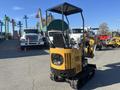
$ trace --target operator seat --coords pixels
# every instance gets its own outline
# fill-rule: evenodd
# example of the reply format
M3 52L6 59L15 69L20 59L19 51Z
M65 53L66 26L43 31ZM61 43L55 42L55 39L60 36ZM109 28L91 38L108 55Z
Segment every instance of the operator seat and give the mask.
M53 34L53 43L55 47L64 48L66 47L66 41L65 36L63 32L64 32L69 29L69 27L67 23L66 22L59 19L55 19L57 20L53 20L48 26L47 29L48 31L52 31L53 30L55 32L56 30L57 33L53 33L52 36ZM62 32L57 32L57 31L61 31ZM62 26L63 26L63 27L62 28Z

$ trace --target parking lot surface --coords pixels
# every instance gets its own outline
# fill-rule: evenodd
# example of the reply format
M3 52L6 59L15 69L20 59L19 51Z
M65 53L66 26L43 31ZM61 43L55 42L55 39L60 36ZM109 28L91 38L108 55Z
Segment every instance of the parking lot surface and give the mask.
M15 49L11 48L12 49L0 48L0 90L73 90L69 85L68 83L58 82L51 81L49 77L50 69L49 52L48 50L40 49L36 50L20 51L19 48L18 49L16 45ZM107 49L109 50L96 51L96 55L94 59L89 60L90 63L95 63L97 66L97 68L95 76L87 83L86 84L81 90L120 90L120 49L113 49L115 50Z

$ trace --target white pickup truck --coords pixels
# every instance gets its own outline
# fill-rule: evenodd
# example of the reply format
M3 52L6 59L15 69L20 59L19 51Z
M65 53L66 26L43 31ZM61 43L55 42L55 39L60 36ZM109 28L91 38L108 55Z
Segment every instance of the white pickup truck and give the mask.
M45 40L43 33L39 33L37 29L24 29L22 36L20 38L20 45L22 50L27 47L32 46L30 47L34 46L38 46L45 45L45 41L44 38Z
M77 43L78 41L79 43L83 34L82 29L80 29L74 28L76 29L72 29L70 34L69 35L71 39L72 40Z

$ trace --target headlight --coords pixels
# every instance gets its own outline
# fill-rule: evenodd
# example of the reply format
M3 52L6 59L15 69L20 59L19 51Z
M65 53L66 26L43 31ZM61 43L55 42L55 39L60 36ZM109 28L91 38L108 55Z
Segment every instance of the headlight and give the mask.
M51 57L52 63L55 65L62 65L63 63L63 57L61 55L57 54L52 54Z
M23 43L25 43L25 39L23 39L19 40Z
M40 38L39 41L40 42L43 40Z

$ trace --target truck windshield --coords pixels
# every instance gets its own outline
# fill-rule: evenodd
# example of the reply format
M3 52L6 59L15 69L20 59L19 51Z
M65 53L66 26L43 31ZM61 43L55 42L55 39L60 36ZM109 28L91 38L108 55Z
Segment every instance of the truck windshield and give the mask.
M82 29L72 29L72 32L75 33L82 33Z
M23 31L26 33L38 33L38 30L36 29L27 29Z

